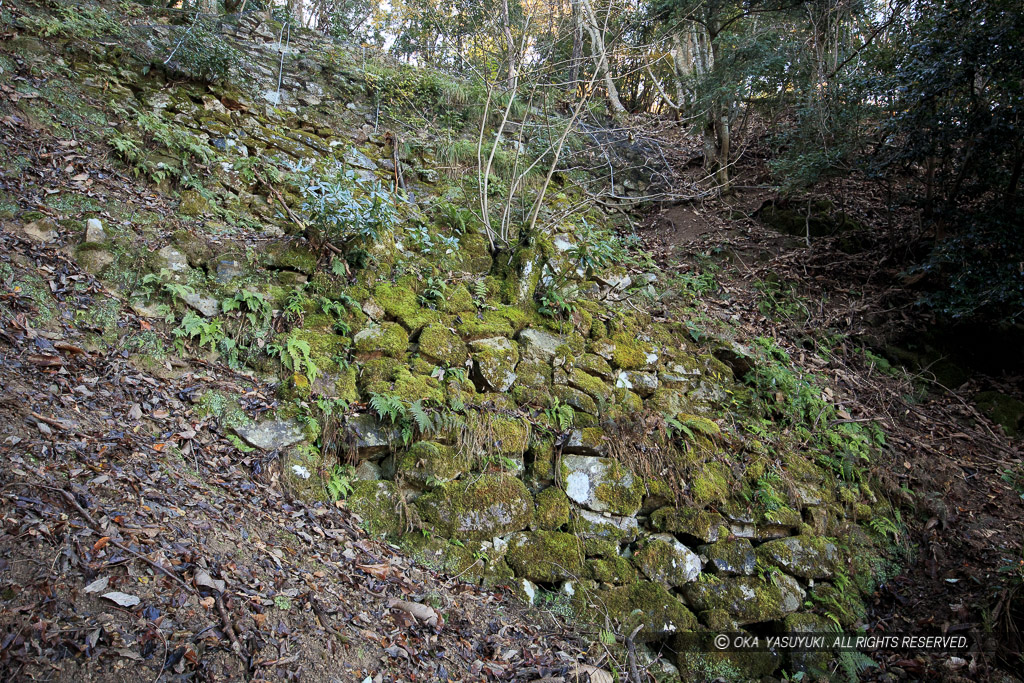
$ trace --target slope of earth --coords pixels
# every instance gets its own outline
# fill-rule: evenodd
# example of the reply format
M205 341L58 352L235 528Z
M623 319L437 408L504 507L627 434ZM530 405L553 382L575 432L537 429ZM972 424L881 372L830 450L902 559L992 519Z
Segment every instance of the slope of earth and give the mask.
M361 54L302 31L291 32L259 13L189 26L180 13L137 6L24 2L2 15L0 129L5 149L0 205L4 244L0 306L5 369L7 551L4 652L12 670L101 677L98 658L112 656L157 678L290 676L308 678L563 678L596 666L669 681L855 675L865 658L688 653L682 632L879 629L869 610L907 560L900 482L886 476L895 442L865 397L845 393L865 372L832 372L835 355L766 320L798 307L774 279L712 317L715 292L748 291L691 262L657 262L613 229L630 218L591 195L595 177L577 172L544 177L515 175L523 156L549 153L530 127L554 125L530 107L512 107L509 134L495 135L493 175L474 173L479 120L489 95L471 82ZM591 646L485 590L504 585L523 600L592 625ZM646 191L647 181L617 170L616 197ZM571 166L595 152L576 138ZM534 222L521 199L536 195ZM488 198L495 211L474 212Z
M1004 360L1005 372L986 372L960 367L934 351L922 360L899 353L896 340L922 335L929 322L916 311L913 291L906 287L906 273L915 256L906 246L917 240L900 226L913 225L912 210L897 207L887 212L882 196L870 182L852 180L823 185L811 201L833 220L838 207L857 224L809 238L801 229L787 235L758 214L778 198L767 189L744 189L715 203L671 206L649 214L640 234L664 267L689 271L684 284L707 283L698 308L709 325L743 328L750 336L768 336L778 341L798 364L830 377L837 401L849 410L848 419L878 422L885 430L888 446L872 466L886 494L903 513L897 541L904 549L904 565L869 598L868 631L911 633L933 628L946 633L992 634L988 646L966 658L924 653L874 654L878 667L860 673L866 680L1018 680L1024 603L1024 452L1011 423L998 424L979 399L996 389L1008 395L1024 396L1024 380L1015 372L1012 352ZM737 184L752 186L758 170L756 163L743 165ZM700 231L679 229L685 225L700 225Z
M412 564L388 545L366 536L354 515L333 505L304 503L283 493L274 476L273 454L241 456L217 421L196 413L192 398L209 387L236 395L246 410L258 415L273 403L272 390L219 364L176 360L152 371L137 367L121 349L84 351L86 330L75 326L75 316L106 295L97 282L56 250L2 234L5 315L0 332L0 452L5 462L0 479L2 601L0 665L5 680L405 680L529 680L581 671L603 658L550 614L527 608L509 593L488 592ZM122 335L149 329L145 321L116 302L111 306Z

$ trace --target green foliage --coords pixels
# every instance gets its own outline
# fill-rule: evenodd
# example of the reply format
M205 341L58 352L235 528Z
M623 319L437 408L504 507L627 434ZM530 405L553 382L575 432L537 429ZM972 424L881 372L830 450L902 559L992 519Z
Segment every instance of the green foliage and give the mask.
M340 166L333 166L323 173L313 177L300 189L304 199L301 210L306 223L308 235L314 243L328 242L344 253L374 244L393 229L397 216L392 194L377 181L364 179L351 169L346 170ZM308 166L295 166L295 172L308 171Z
M575 262L575 266L584 270L588 277L598 270L622 258L623 250L616 236L611 232L594 228L584 219L573 229L574 244L567 250L566 255Z
M208 320L189 310L184 315L178 327L172 329L172 334L179 340L198 340L199 347L208 346L212 350L216 349L217 345L226 339L219 320Z
M562 402L556 397L552 399L552 405L543 411L550 424L560 431L565 432L571 429L575 420L575 412L572 406Z
M21 19L22 24L32 32L44 38L54 37L75 38L110 38L123 35L124 28L117 18L100 5L81 3L55 3L52 16L27 15Z
M798 296L793 285L770 279L754 282L754 287L759 291L761 295L758 301L758 309L763 315L793 321L801 321L806 319L808 315L807 307Z
M244 66L243 54L220 35L214 22L197 14L191 25L174 27L168 41L160 46L165 55L164 59L168 68L190 79L208 83L229 80L232 68Z
M238 311L244 314L245 318L253 327L263 329L268 328L273 312L271 306L262 294L243 289L236 292L234 296L222 301L222 312L227 313Z
M270 355L278 357L285 368L296 374L304 375L311 384L319 374L319 369L310 355L311 350L308 342L291 333L285 340L283 344L267 344L267 351Z
M206 166L216 157L214 149L188 129L168 122L156 114L138 110L130 106L118 112L123 121L131 122L136 126L139 137L133 137L127 123L111 136L110 143L121 159L129 166L136 177L143 177L155 183L171 180L180 181L186 186L202 188L195 178L195 165ZM154 154L147 150L158 152Z
M392 394L374 393L370 397L369 405L382 421L387 421L394 425L399 424L406 414L406 407L403 401L398 397Z
M350 465L335 465L332 469L326 483L327 492L331 500L340 500L345 498L353 492L353 482L355 473L354 468Z

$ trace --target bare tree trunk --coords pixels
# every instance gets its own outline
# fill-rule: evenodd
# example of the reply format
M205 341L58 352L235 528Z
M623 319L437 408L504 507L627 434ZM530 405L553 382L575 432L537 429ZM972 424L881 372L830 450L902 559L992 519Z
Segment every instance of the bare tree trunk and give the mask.
M572 35L573 40L569 74L569 81L576 86L579 80L583 46L583 20L579 5L579 0L571 0L571 7Z
M508 63L507 68L507 85L510 90L515 90L517 86L517 77L516 62L517 64L516 50L511 29L510 16L508 4L508 0L502 0L501 5L501 10L502 30L506 46Z
M613 117L617 117L627 112L622 104L609 65L604 39L604 31L599 25L590 0L579 0L580 6L584 13L585 25L591 38L591 46L598 72L603 78L607 93L607 98Z

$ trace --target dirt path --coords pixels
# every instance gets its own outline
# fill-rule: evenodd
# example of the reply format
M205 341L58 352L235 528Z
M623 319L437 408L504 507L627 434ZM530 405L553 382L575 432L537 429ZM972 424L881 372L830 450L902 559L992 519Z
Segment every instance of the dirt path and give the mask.
M729 198L725 203L673 207L649 219L641 235L666 270L689 270L717 268L717 291L694 304L706 319L726 321L750 338L763 335L779 341L800 365L830 377L837 402L851 407L851 420L877 420L887 433L887 447L872 467L885 495L902 508L904 527L893 547L902 567L874 596L867 630L914 634L929 629L953 634L966 632L987 640L989 647L966 660L936 655L876 657L877 668L862 673L867 680L1017 680L1005 677L1019 672L1024 616L1024 450L1020 439L1010 440L972 405L969 397L989 380L1022 390L1021 377L988 378L977 375L953 391L938 385L930 373L883 367L861 348L919 325L902 282L899 256L887 246L899 243L866 208L859 213L873 230L863 251L850 255L840 250L840 238L814 240L811 247L766 228L750 216L765 198L756 193ZM764 282L782 283L782 287L764 289Z

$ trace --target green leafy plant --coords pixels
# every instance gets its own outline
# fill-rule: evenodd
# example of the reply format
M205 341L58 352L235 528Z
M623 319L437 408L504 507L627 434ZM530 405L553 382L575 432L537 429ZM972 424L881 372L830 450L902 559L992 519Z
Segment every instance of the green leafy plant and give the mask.
M354 468L350 465L335 465L331 471L326 484L327 492L331 500L337 500L344 499L353 492Z
M346 252L375 243L393 229L397 216L392 194L377 181L364 179L353 170L334 165L301 187L301 192L304 200L300 210L306 221L307 235L314 244L329 243L342 252ZM300 165L295 169L298 174L309 168Z
M319 374L319 368L310 356L311 350L308 342L298 337L293 333L286 338L283 344L269 344L266 349L270 355L278 357L286 369L296 374L304 374L308 382L313 383Z
M179 340L198 340L199 347L209 346L211 350L215 350L217 346L225 337L219 320L208 320L189 310L183 317L178 327L172 329L172 334Z
M575 412L572 406L562 402L557 397L552 399L552 405L543 411L550 424L560 431L564 432L571 429L575 420Z

